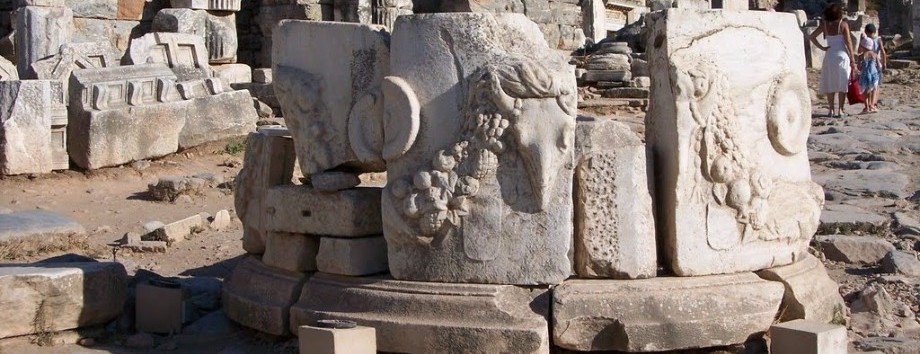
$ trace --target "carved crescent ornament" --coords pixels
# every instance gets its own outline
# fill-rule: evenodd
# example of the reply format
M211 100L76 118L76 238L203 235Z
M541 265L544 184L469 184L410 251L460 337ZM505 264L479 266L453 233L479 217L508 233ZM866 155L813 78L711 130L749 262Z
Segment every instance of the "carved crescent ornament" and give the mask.
M416 95L409 84L401 78L393 76L383 78L382 89L384 99L383 130L384 143L381 156L386 160L390 160L400 157L409 150L414 143L418 134L420 126L420 105Z
M768 102L767 121L768 136L773 147L776 151L785 156L795 155L805 150L811 125L810 108L810 97L808 92L802 88L807 87L788 76L782 78L771 90Z

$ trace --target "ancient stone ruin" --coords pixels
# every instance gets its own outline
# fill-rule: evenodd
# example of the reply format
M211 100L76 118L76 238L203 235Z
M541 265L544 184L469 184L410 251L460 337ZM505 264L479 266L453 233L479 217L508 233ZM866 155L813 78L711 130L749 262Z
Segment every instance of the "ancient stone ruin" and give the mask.
M463 13L401 15L391 29L365 24L282 21L272 34L274 85L288 129L268 129L249 134L244 166L237 180L236 209L244 225L243 248L250 254L233 272L223 287L224 310L234 322L279 337L321 320L348 320L376 329L377 351L405 353L549 353L554 350L647 352L739 345L763 335L777 319L840 322L846 314L843 301L820 261L807 252L824 202L823 188L812 182L805 146L812 120L799 22L793 14L721 10L669 9L646 15L649 106L643 138L621 123L578 116L575 69L540 32L540 25L519 14ZM627 53L611 48L608 56L587 63L628 66ZM386 171L386 184L362 183L359 174ZM305 177L293 183L296 169Z

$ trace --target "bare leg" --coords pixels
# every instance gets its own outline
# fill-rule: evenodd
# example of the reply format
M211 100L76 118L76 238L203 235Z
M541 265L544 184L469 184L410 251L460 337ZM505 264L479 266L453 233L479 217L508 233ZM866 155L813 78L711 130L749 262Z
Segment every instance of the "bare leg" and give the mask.
M831 117L834 115L835 98L835 94L833 93L829 93L826 95L826 99L828 103L828 109L829 111L828 116Z
M846 113L844 111L844 107L846 100L846 92L839 92L837 97L839 101L838 104L838 114L842 115L842 114Z

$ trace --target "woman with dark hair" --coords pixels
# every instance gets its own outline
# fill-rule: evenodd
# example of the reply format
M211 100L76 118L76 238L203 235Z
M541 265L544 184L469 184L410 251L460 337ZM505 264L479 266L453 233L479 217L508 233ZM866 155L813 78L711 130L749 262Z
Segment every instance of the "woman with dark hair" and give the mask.
M812 44L827 52L823 60L819 90L819 94L826 95L829 111L828 116L838 118L846 114L843 110L851 71L856 70L856 64L849 26L843 19L843 6L839 3L832 3L824 10L823 17L819 26L809 37ZM824 46L817 42L817 37L823 33L828 45ZM835 111L835 97L839 101Z

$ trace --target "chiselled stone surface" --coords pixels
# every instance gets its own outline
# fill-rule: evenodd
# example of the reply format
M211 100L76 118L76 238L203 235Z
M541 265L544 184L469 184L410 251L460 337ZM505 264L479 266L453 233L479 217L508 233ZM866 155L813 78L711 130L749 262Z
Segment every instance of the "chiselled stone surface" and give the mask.
M282 232L268 232L266 236L265 245L265 251L262 257L262 262L267 265L272 267L294 272L316 271L316 258L319 247L319 238L307 235Z
M52 145L52 127L55 108L63 106L62 98L55 95L61 95L61 86L59 82L46 80L17 81L0 81L0 175L8 175L32 173L48 173L55 169Z
M175 71L180 81L210 77L208 50L202 36L183 33L153 32L137 38L133 39L127 56L130 63L136 64L153 63L159 63L166 64Z
M246 91L231 91L215 95L211 95L193 99L184 102L184 124L179 136L179 148L187 148L207 142L235 136L243 136L255 130L258 116L252 103L252 96Z
M213 77L223 79L227 84L246 83L252 82L252 69L249 65L238 63L234 64L227 64L211 66Z
M80 236L85 235L86 231L80 224L69 218L49 211L39 210L30 210L32 211L13 212L0 214L0 242L21 241L31 241L40 242L56 238L65 238L71 236Z
M816 257L809 255L803 259L790 265L762 270L757 273L762 279L781 282L785 285L785 292L780 310L779 321L788 321L799 319L828 323L844 318L846 311L846 306L838 290L839 286L829 277L823 264Z
M27 77L31 64L41 59L57 53L61 45L70 42L73 22L73 11L67 7L51 7L25 6L16 10L15 45L16 61L19 77Z
M206 11L181 8L170 8L160 10L153 19L152 28L153 32L170 32L183 33L201 36L205 36L207 29L207 21L208 15Z
M207 10L226 11L239 11L241 8L241 4L242 0L171 0L170 2L173 8L186 8Z
M317 191L302 185L287 185L270 188L262 204L268 215L263 225L264 230L296 233L345 237L379 235L382 231L380 205L381 188L367 187L354 188L331 193Z
M824 196L821 187L812 182L806 150L811 118L800 32L794 14L721 10L703 11L670 9L649 15L651 38L656 38L648 50L652 84L651 106L646 119L646 140L655 165L658 227L673 272L682 276L740 272L789 264L803 257L809 242L817 227ZM740 43L729 47L724 43Z
M572 184L576 97L575 75L564 57L547 46L535 24L522 15L464 14L403 15L397 19L392 40L391 73L384 91L384 154L387 164L388 185L383 195L384 234L387 238L391 274L398 279L409 280L511 284L550 284L560 282L571 274L570 250L572 239Z
M125 269L120 263L104 262L80 262L76 263L49 263L0 266L0 288L4 289L0 294L0 314L4 319L4 325L0 327L0 338L32 334L44 331L53 332L96 325L103 325L121 314L127 295L127 277Z
M511 353L548 354L550 349L546 320L549 310L549 293L544 289L528 289L505 285L453 284L390 280L386 277L343 277L318 273L305 285L299 301L291 308L291 327L313 323L321 319L337 319L354 321L363 326L374 327L377 332L377 347L379 351L417 354L440 353Z
M382 236L359 238L341 238L323 237L320 241L318 254L316 258L317 269L321 272L331 274L351 276L362 276L383 273L388 270L387 253L387 246L384 237Z
M235 63L237 59L237 51L239 47L236 24L236 15L232 12L212 12L207 12L206 23L207 27L205 41L209 58L209 63L214 64L220 64Z
M223 284L221 300L224 312L228 318L244 326L270 334L280 336L289 334L290 312L291 305L299 298L303 285L308 276L302 273L289 272L271 268L265 265L255 256L248 256L240 262Z
M770 354L821 354L848 353L848 343L847 328L843 326L803 320L796 320L775 325L770 328Z
M294 152L293 143L290 138L275 136L270 136L260 133L250 133L248 137L244 159L243 167L235 180L236 186L234 190L234 205L236 213L243 225L243 249L249 253L262 254L265 250L265 239L267 232L264 226L266 216L264 199L268 189L274 186L286 184L291 184L296 156Z
M32 64L30 70L29 77L38 79L57 80L64 82L65 93L71 72L76 69L87 69L120 66L120 53L108 42L74 43L61 44L60 52L50 57L44 58Z
M382 115L383 97L381 91L382 80L388 73L389 61L388 34L380 27L357 24L297 21L283 21L274 32L272 54L272 68L278 79L274 81L274 87L282 108L284 119L291 132L303 174L308 175L342 165L366 171L382 171L382 158L378 149L384 140L379 122Z
M580 119L576 128L576 151L577 163L574 182L575 220L575 271L581 277L624 278L628 279L654 277L657 269L654 220L652 213L652 202L646 175L645 147L627 126L610 120L599 121Z
M74 70L70 80L70 94L68 134L68 149L74 162L82 168L91 169L121 164L136 160L163 156L177 151L180 132L184 126L185 103L156 104L152 103L174 100L176 75L163 64L149 64L110 68L86 69Z
M553 290L553 344L563 348L580 351L616 350L634 352L660 351L739 344L745 342L749 336L766 331L772 323L783 296L782 283L762 280L752 273L691 277L675 277L634 280L568 280Z

